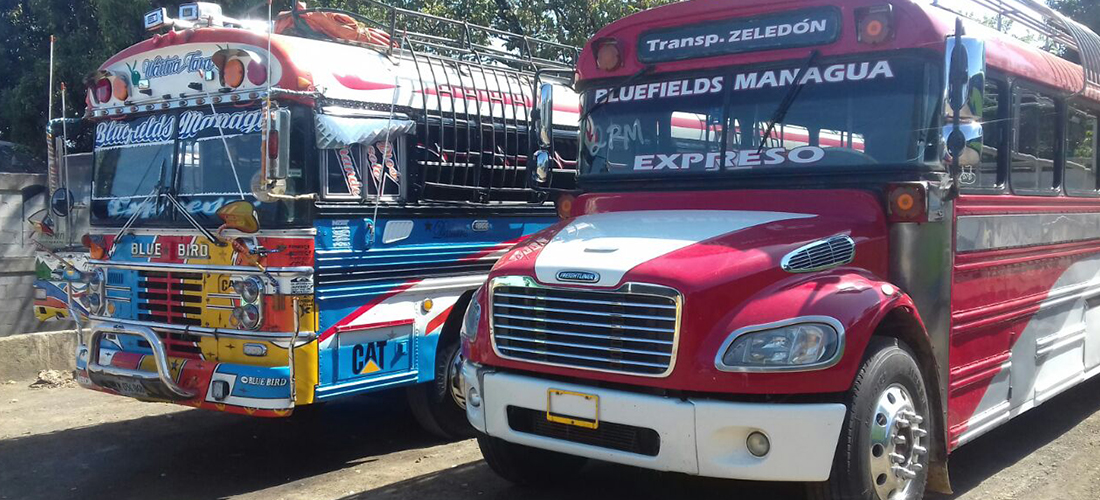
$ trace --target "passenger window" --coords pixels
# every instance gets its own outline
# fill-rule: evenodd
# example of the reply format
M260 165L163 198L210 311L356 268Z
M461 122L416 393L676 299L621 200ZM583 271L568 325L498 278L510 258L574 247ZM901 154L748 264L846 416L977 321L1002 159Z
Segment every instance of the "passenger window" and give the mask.
M1053 194L1055 175L1055 163L1057 144L1057 132L1058 116L1056 102L1053 98L1028 89L1018 89L1016 102L1018 107L1016 135L1017 139L1011 162L1011 180L1013 191L1019 194Z
M1066 149L1065 184L1068 194L1078 196L1097 196L1096 153L1096 137L1098 120L1094 112L1082 110L1071 106L1068 110L1068 119Z
M1009 127L1009 106L1003 105L1002 84L992 80L986 80L983 116L983 134L984 142L980 163L975 166L963 166L960 178L961 189L965 191L980 191L994 189L1003 184L1004 180L1000 168L1000 161L1001 153L1006 151L1007 131Z
M326 196L330 198L338 198L359 199L362 195L362 185L360 144L354 144L346 148L325 150L322 151L323 167L326 173Z

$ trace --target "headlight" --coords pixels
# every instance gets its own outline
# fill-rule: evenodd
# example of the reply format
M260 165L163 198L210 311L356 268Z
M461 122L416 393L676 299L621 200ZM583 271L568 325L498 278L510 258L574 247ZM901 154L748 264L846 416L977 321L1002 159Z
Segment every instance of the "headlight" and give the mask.
M101 268L86 274L87 284L85 295L85 300L89 314L99 315L102 312L105 301L104 293L105 275L105 271Z
M472 296L464 316L460 333L464 337L470 340L476 339L478 326L481 314L481 306L478 299L482 290L480 287Z
M259 327L261 318L259 308L255 305L249 304L234 309L232 315L233 319L241 329L254 330Z
M800 318L778 324L753 327L735 332L727 342L716 363L719 369L729 371L795 370L827 367L839 360L843 341L843 326L833 318Z
M251 276L234 282L233 287L235 291L239 294L244 302L249 303L255 303L260 296L263 290L263 282L258 276Z

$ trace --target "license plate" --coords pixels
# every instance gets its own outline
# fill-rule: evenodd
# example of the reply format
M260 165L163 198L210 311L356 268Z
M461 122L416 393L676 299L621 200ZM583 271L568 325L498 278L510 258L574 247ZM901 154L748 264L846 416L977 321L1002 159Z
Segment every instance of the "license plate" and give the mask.
M546 417L548 421L590 429L598 428L599 420L598 416L599 410L599 397L594 395L554 389L549 389L547 395L547 406Z
M136 382L123 380L119 380L115 382L115 387L118 392L123 395L133 397L143 397L148 396L147 392L144 387L140 382Z

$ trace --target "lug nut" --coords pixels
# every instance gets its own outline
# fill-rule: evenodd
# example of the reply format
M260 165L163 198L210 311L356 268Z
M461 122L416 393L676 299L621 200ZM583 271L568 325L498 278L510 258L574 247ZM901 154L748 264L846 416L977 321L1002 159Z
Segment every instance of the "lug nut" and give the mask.
M911 431L915 437L921 438L927 436L927 431L924 430L920 428L913 428Z
M928 450L925 447L917 445L912 447L912 451L914 454L921 455L921 456L926 455Z
M903 467L896 466L892 468L895 475L903 479L910 480L916 478L916 473L908 469Z
M906 458L902 455L897 453L890 453L889 456L892 462L899 464L904 462Z
M898 416L895 421L898 426L904 428L908 428L911 424L909 420L901 416Z
M896 435L893 440L896 445L904 445L908 442L905 436L900 435Z

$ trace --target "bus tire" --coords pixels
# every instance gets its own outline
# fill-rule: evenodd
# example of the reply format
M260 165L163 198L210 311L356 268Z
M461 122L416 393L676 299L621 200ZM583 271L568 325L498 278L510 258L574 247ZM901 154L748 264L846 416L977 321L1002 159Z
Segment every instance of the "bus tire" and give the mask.
M847 396L848 416L843 425L829 481L808 484L808 497L815 500L857 499L862 500L886 500L901 492L896 498L922 498L925 490L929 465L930 440L935 436L926 388L919 368L911 352L896 339L876 336L871 339L864 361Z
M525 486L543 486L551 484L564 478L573 477L587 462L586 458L545 450L508 442L488 435L478 434L477 441L486 462L495 473L504 479L515 484Z
M407 396L414 417L425 430L446 440L468 439L474 436L474 429L469 423L466 415L461 377L461 351L458 335L442 335L437 346L435 365L435 379L428 383L418 384L408 388Z

